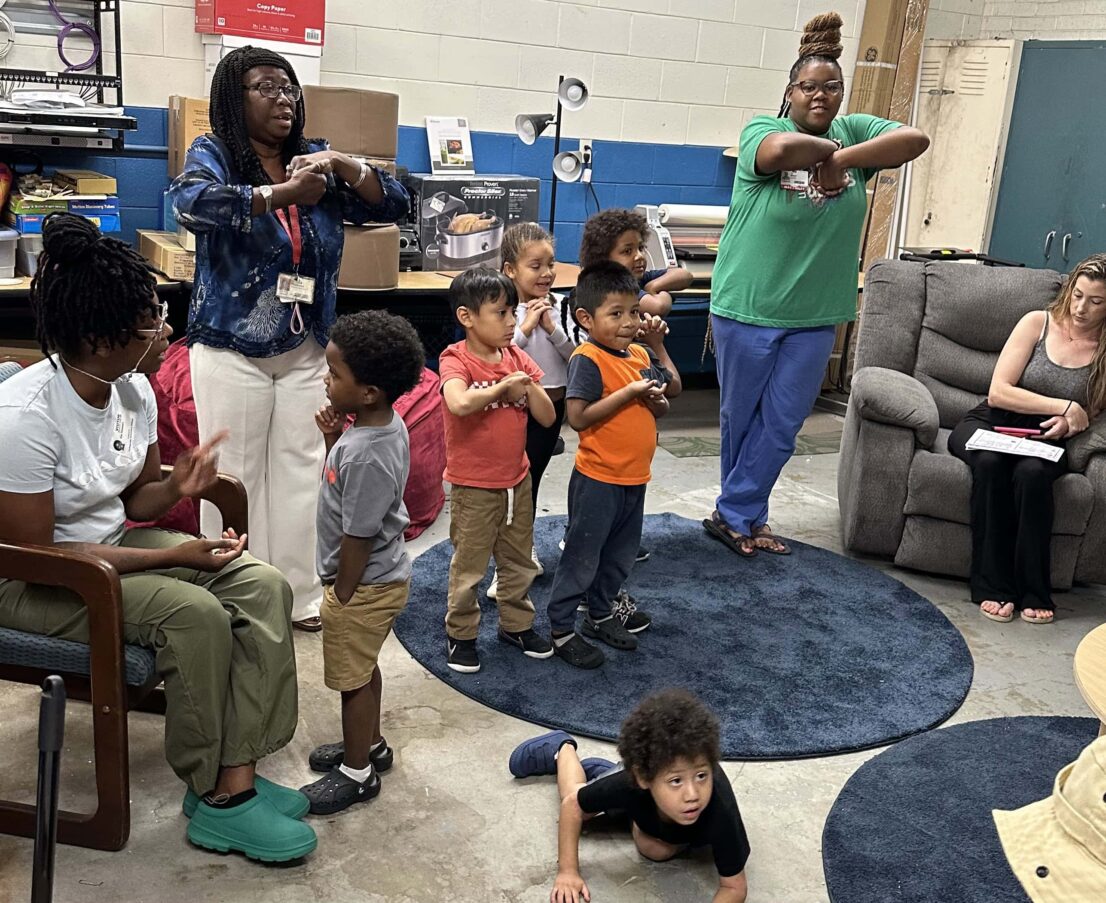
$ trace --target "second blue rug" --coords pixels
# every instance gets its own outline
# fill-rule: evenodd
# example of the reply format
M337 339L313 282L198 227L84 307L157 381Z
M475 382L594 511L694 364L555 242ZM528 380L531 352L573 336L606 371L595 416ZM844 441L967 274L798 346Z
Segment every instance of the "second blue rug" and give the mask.
M396 623L395 634L415 659L439 678L479 702L510 715L585 736L614 740L624 717L644 695L662 688L682 685L698 695L717 713L722 725L722 749L725 759L785 759L831 754L877 746L923 731L944 721L960 706L972 682L973 662L962 636L933 604L899 582L862 563L805 544L793 543L794 554L743 560L706 535L699 523L671 514L646 516L642 543L653 555L633 569L628 589L653 616L653 626L641 635L636 653L604 649L608 661L596 671L577 671L558 659L532 660L496 639L497 607L480 592L482 616L478 645L483 670L476 674L460 674L447 669L444 623L451 543L443 541L416 558L409 604ZM565 518L544 516L535 523L536 543L547 572L530 590L538 613L534 629L548 635L546 608Z
M1073 760L1097 736L1098 720L1088 718L1018 716L963 723L912 738L876 755L850 777L831 809L823 833L823 863L830 901L841 903L1030 903L1008 863L991 813L993 809L1014 810L1051 795L1056 772Z

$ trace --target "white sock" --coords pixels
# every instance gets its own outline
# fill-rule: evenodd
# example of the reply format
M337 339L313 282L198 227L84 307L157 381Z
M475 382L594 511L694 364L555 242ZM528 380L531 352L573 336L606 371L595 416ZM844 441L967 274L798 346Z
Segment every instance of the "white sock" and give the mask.
M371 777L373 773L373 765L370 763L365 769L352 769L345 764L339 765L339 770L347 776L360 783L366 783Z
M574 635L574 633L569 633L560 637L554 636L553 641L554 645L559 648L568 643Z
M375 752L380 749L384 747L385 742L384 738L381 738L378 742L370 747L370 753Z

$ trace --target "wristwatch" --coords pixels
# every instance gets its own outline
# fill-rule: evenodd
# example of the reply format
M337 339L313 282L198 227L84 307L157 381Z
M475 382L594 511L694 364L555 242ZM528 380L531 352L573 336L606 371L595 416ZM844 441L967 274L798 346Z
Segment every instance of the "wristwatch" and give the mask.
M258 191L264 200L265 204L265 213L272 213L272 206L273 190L271 186L266 184L258 186Z

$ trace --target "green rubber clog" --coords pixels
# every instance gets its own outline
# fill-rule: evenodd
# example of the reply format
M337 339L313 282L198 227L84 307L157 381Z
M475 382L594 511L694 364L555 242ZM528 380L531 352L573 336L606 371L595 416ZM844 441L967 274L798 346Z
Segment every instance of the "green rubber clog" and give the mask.
M267 797L259 793L248 801L229 809L214 808L200 801L196 808L187 828L187 840L200 847L220 852L240 852L249 858L265 862L283 862L301 858L314 850L318 844L316 834L309 825L281 814Z

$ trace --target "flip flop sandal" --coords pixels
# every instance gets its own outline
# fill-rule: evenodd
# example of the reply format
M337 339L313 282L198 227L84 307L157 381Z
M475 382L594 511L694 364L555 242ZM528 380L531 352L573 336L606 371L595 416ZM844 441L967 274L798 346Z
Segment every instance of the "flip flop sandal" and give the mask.
M758 530L754 530L752 537L756 549L760 552L773 555L783 556L792 555L792 550L781 537L775 534L768 525L764 525ZM777 549L755 544L757 539L770 539L775 541L783 547L782 549Z
M320 632L322 629L322 624L321 617L317 616L307 618L292 622L293 628L307 632Z
M1014 617L1013 609L1007 616L996 613L989 612L983 609L981 603L979 611L985 618L1002 623L1007 623L1012 621ZM1004 607L1007 603L1003 603L999 608Z
M1020 614L1020 618L1027 623L1035 625L1043 625L1052 624L1055 619L1054 613L1050 613L1050 617L1032 617L1026 616L1024 609ZM1035 610L1040 611L1040 609L1036 609Z
M320 815L329 815L343 810L357 803L367 802L379 794L381 787L381 779L374 769L368 781L360 782L350 777L341 770L336 769L314 782L299 789L310 800L310 813Z
M739 534L738 540L734 538L728 526L721 518L720 513L716 510L712 512L711 517L702 521L702 525L710 536L717 539L742 558L752 558L756 556L758 551L755 547L744 546L743 541L752 539Z

